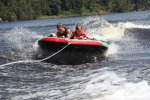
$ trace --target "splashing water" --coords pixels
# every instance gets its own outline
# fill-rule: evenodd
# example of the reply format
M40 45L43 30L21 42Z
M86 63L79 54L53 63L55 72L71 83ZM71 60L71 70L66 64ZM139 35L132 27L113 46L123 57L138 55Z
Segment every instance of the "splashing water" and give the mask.
M37 41L35 42L36 39L38 38L38 39L42 37L38 35L33 32L30 32L29 30L21 28L17 28L15 29L10 31L9 30L5 36L5 40L8 40L11 45L11 47L17 49L17 53L19 53L19 57L23 58L23 60L21 61L17 61L13 62L0 65L0 67L4 67L4 66L16 64L21 63L30 63L34 62L32 63L40 62L44 61L54 56L60 52L68 46L71 44L66 45L66 46L55 53L43 59L39 60L29 60L29 55L27 54L30 54L32 58L33 52L37 49L34 49L38 47L37 45ZM14 51L9 50L12 52L16 52L16 50ZM27 58L27 60L24 59Z
M123 23L120 23L112 24L103 19L103 18L97 16L95 17L91 17L86 19L82 21L81 22L81 23L84 27L85 28L87 33L89 37L95 38L97 40L109 41L112 43L109 46L108 51L106 55L107 56L112 56L113 54L117 54L117 52L119 49L119 45L114 42L116 41L120 41L124 35L125 29L127 28L125 28Z
M35 32L31 32L29 29L21 28L15 28L15 29L7 31L6 31L5 35L6 34L4 38L12 44L13 46L14 48L14 46L18 48L19 49L20 49L25 46L29 44L25 44L27 43L31 43L29 42L36 41L34 40L41 37L41 36L36 34Z
M126 28L139 28L146 29L150 29L150 25L146 25L136 24L129 22L127 22L122 25Z
M121 40L122 38L125 34L125 30L128 29L139 28L146 29L150 29L150 26L149 25L145 25L137 24L130 22L124 22L114 23L110 23L103 18L98 16L94 17L89 17L79 22L82 26L83 25L86 31L90 37L93 37L99 40L100 39L108 41L112 40L111 41Z
M150 89L150 87L146 81L143 81L138 83L126 82L128 81L124 78L120 77L116 74L113 72L112 72L106 71L108 72L94 74L90 74L89 77L91 79L85 86L85 90L81 93L90 95L91 100L149 100L150 98L150 93L148 92Z
M52 57L56 55L62 51L70 45L71 44L68 44L61 49L55 53L54 53L51 55L43 59L39 60L28 60L24 61L26 60L22 61L18 61L10 63L5 63L7 64L0 65L0 68L4 67L4 66L16 64L21 63L35 63L44 61L51 58Z
M114 43L112 43L111 45L110 43L108 50L106 54L106 57L113 57L114 59L115 55L117 58L117 54L119 50L119 45L118 45Z
M4 36L3 39L5 41L7 41L7 45L9 45L10 52L8 53L15 55L13 54L18 55L17 59L19 60L20 59L27 59L31 58L32 54L36 48L35 43L36 40L37 42L37 39L42 37L41 35L37 35L36 33L29 30L30 29L22 28L14 28L16 29L6 31Z
M110 41L111 43L109 46L108 53L107 51L106 56L112 56L114 53L116 57L116 55L120 49L121 47L120 45L115 42L117 41L121 42L125 41L121 38L123 38L125 34L124 34L126 29L133 28L142 28L144 27L149 28L148 26L140 25L136 25L132 23L128 22L124 23L123 22L115 23L113 24L108 22L102 18L97 16L96 17L92 17L86 18L87 19L81 21L80 23L85 27L86 31L90 37L92 37L98 40ZM38 35L34 32L30 31L29 29L23 28L16 28L12 30L10 30L5 32L5 35L4 40L8 41L11 46L11 48L16 50L18 52L15 52L11 50L9 50L11 53L11 55L16 55L16 54L20 57L18 58L16 56L15 61L16 59L17 58L19 60L32 59L32 55L34 51L36 51L38 44L36 40L43 37L44 36ZM127 37L129 38L132 40L134 39L131 37ZM131 47L133 47L136 45L132 45L130 44ZM124 44L127 45L128 45L128 43Z
M145 25L135 24L131 22L127 22L111 23L107 22L106 20L101 17L95 16L97 17L90 17L85 19L80 22L81 25L83 25L89 37L92 37L98 40L100 40L109 41L110 43L108 50L106 54L106 56L113 57L111 56L116 56L118 52L118 50L120 50L124 52L124 50L126 50L126 52L134 52L135 48L137 48L139 44L135 41L137 41L135 37L132 33L128 32L128 35L129 36L125 36L126 34L125 33L127 29L131 29L131 30L135 28L150 29L150 27L149 25ZM122 43L122 45L119 44ZM130 50L128 49L129 47L130 49ZM126 49L124 49L125 47Z
M116 54L117 54L120 47L116 42L117 41L121 41L122 37L123 38L126 28L124 25L124 23L118 22L120 23L115 23L113 24L108 22L102 18L97 16L95 17L91 17L86 19L81 22L82 25L86 27L85 28L90 38L91 37L92 37L98 40L109 41L110 41L111 45L110 43L108 50L106 54L107 58L109 56L113 57L111 56L116 56Z
M70 75L69 78L68 83L74 83L72 84L64 85L60 88L59 89L59 85L55 85L58 87L54 88L48 88L52 85L57 84L57 82L55 83L40 84L35 86L23 87L20 89L14 89L14 90L18 92L24 90L29 92L29 93L24 95L14 96L12 99L16 100L21 99L30 99L38 97L39 98L56 99L56 98L60 100L103 100L149 100L150 98L150 87L146 81L139 82L137 83L129 82L124 78L119 76L115 73L110 71L106 71L109 69L105 68L101 68L103 69L97 69L86 73L82 73L82 76L80 75L76 77ZM60 82L64 80L66 81L65 79L61 79ZM9 91L13 91L13 89L9 89L11 90ZM80 83L81 80L84 81ZM60 77L59 74L58 77Z
M81 20L81 24L85 27L86 31L90 37L92 37L98 40L105 40L107 41L112 40L116 40L117 38L117 40L121 39L124 35L124 33L125 29L121 23L116 24L112 24L108 22L100 17L91 17L86 19L82 21Z

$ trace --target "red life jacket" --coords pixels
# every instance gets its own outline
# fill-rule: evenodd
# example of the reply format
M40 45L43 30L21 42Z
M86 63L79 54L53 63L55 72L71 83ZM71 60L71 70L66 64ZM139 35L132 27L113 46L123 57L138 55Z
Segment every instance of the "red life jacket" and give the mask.
M79 38L82 36L84 38L89 38L86 36L86 32L82 29L79 34L78 32L77 34L77 31L74 32L74 37Z

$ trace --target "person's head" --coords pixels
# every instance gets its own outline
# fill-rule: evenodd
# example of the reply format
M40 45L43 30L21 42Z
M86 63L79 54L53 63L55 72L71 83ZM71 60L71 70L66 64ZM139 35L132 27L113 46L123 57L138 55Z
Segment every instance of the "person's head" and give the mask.
M79 24L77 24L75 28L75 30L82 30L82 26Z
M82 30L83 29L81 25L79 24L77 24L75 28L75 30L79 35Z
M64 33L65 32L65 28L63 24L62 23L58 23L60 24L57 24L57 29L59 33Z

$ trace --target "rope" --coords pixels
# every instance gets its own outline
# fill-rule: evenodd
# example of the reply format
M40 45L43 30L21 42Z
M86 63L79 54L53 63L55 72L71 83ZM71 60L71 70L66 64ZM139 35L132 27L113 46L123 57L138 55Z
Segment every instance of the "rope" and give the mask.
M55 53L43 59L39 60L33 60L19 61L13 62L0 65L0 67L2 67L15 64L22 63L32 63L41 62L46 60L49 59L62 51L70 45L70 43L67 44L67 45Z

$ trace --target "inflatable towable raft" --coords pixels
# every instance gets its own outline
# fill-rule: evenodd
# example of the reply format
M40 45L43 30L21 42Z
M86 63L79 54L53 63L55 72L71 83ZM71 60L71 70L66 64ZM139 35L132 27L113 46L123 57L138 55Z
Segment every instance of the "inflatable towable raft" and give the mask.
M84 52L103 52L108 49L108 44L105 42L100 40L100 41L95 40L91 40L75 39L67 39L52 37L45 37L38 41L38 43L41 49L46 50L57 50L61 49L68 44L70 45L64 50L67 51L74 51L79 52L77 51Z
M45 62L48 62L58 64L69 64L73 65L87 63L91 63L103 60L104 59L105 59L104 55L108 48L108 44L106 42L102 41L92 40L74 39L67 39L52 37L44 37L38 41L38 44L40 48L42 51L38 53L42 53L42 58L38 58L38 59L42 59L59 51L59 50L63 49L60 53L54 56ZM62 48L67 47L64 49Z

